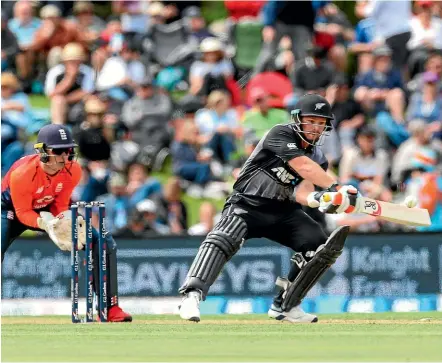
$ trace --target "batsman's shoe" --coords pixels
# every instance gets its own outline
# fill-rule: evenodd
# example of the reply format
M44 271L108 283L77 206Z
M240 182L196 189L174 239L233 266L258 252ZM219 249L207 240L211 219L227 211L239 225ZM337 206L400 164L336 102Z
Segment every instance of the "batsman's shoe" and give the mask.
M200 322L200 311L199 306L201 299L201 291L189 291L184 297L179 307L179 312L182 319L191 321L196 322Z
M318 321L317 316L307 313L306 313L298 306L293 307L290 311L286 312L272 304L272 305L268 312L269 317L276 320L288 322L293 323L314 323Z
M108 322L132 322L132 316L129 314L123 311L118 305L113 305L115 306L110 307L108 314Z

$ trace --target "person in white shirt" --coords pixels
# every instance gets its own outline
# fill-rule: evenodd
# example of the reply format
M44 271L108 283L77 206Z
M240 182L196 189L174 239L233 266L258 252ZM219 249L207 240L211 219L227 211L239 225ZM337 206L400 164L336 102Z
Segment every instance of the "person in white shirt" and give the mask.
M416 15L411 21L411 37L407 44L407 47L411 53L408 62L411 73L413 75L423 70L424 64L430 52L434 50L442 50L442 20L432 15L432 1L425 0L416 2Z

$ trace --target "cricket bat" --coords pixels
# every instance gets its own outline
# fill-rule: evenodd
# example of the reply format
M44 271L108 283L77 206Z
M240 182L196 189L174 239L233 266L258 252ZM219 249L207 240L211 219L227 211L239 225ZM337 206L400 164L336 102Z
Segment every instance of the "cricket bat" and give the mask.
M373 199L364 197L360 197L357 204L355 213L356 212L362 213L374 216L381 219L395 223L410 226L431 226L431 221L428 210L420 208L410 208L404 205L380 201ZM323 196L325 202L331 201L331 196L328 193Z

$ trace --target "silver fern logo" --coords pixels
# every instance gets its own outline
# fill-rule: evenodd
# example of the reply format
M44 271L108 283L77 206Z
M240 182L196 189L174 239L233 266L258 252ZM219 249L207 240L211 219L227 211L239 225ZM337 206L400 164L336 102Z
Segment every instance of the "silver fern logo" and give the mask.
M280 181L281 180L284 183L288 183L286 184L292 183L290 182L296 178L288 172L285 168L281 167L276 167L278 168L273 168L272 171L276 173L276 175Z

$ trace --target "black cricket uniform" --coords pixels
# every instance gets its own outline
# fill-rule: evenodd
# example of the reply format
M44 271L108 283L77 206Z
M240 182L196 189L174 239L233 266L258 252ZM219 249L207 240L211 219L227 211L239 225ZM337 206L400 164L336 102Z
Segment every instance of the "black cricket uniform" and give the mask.
M301 139L290 123L275 126L263 137L252 154L245 163L236 182L233 187L234 191L227 201L223 211L223 217L234 214L242 218L247 224L246 239L264 237L275 241L296 251L304 254L309 251L315 251L319 245L325 243L327 237L319 224L310 217L301 209L301 205L295 201L294 189L303 179L287 164L291 159L305 155L320 165L326 171L329 164L319 147L310 146L306 149L301 148Z

